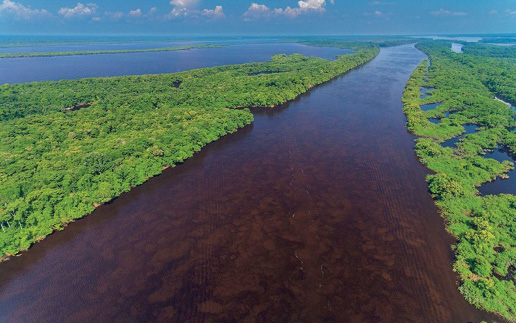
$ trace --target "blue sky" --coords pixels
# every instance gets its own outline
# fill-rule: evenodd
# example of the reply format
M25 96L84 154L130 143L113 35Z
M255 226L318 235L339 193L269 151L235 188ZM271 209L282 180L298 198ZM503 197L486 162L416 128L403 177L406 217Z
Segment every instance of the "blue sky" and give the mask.
M410 0L360 1L354 0L195 0L158 0L154 1L130 0L88 0L79 2L72 0L0 0L0 34L128 34L201 35L224 34L333 34L340 35L363 34L427 34L478 33L516 33L516 0L436 0L432 1Z

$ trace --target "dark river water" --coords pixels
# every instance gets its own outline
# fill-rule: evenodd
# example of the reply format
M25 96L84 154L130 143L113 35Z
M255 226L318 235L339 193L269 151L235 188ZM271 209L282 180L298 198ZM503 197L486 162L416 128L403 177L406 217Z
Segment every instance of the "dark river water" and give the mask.
M400 99L406 80L424 56L411 45L382 49L378 57L363 67L316 88L281 108L255 110L254 124L207 146L186 162L124 195L15 258L0 265L0 322L53 322L57 321L142 322L148 321L177 322L463 322L494 319L466 303L458 291L452 265L451 239L427 191L425 176L428 172L418 161L413 152L413 137L407 133Z
M183 71L198 68L269 60L274 54L286 54L299 53L309 56L314 56L332 60L337 56L352 52L352 50L327 47L315 47L292 43L274 43L272 44L248 44L236 45L220 48L200 48L176 51L114 54L81 55L69 56L41 57L6 58L0 59L0 85L6 83L10 84L37 81L69 79L95 77L167 73ZM83 50L92 50L101 45L88 45L97 47ZM132 44L119 44L118 46L129 46ZM60 50L69 50L69 48L64 48Z

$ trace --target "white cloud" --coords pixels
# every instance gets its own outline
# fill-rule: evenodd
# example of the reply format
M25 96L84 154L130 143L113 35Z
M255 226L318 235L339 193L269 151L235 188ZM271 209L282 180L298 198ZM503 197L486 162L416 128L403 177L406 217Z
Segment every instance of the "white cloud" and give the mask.
M490 9L489 14L497 14L498 12L498 10L491 10Z
M170 13L164 16L165 19L172 19L180 17L198 17L203 16L215 18L221 18L225 17L222 6L215 6L215 9L203 9L202 11L191 8L197 4L198 0L171 0L170 4L174 6Z
M468 14L464 12L454 12L447 10L441 8L439 11L437 11L429 12L433 15L440 16L465 16Z
M278 15L284 15L291 18L294 18L300 14L300 12L299 8L292 8L289 6L288 5L285 9L279 8L274 9L273 12Z
M170 1L170 4L177 7L186 8L194 6L197 2L197 0L174 0Z
M108 20L115 21L119 21L125 18L130 21L134 21L136 19L152 19L154 14L158 11L158 9L154 7L153 8L152 7L146 15L140 8L133 10L130 11L126 14L122 12L119 11L115 12L104 12L104 16L106 16ZM96 20L98 19L92 18L92 20Z
M244 17L256 18L257 17L270 15L271 11L272 10L265 5L261 5L256 3L252 3L248 10L244 13Z
M124 15L124 13L118 11L116 12L104 12L104 14L109 20L114 21L118 21L122 19ZM96 17L93 18L94 21Z
M306 1L298 1L299 10L303 10L310 11L308 10L321 11L325 11L324 7L326 4L325 0L308 0Z
M169 14L164 17L170 19L182 16L187 16L191 13L190 12L188 9L184 8L173 8Z
M390 13L385 13L381 11L377 10L373 12L367 12L363 13L364 16L380 18L381 17L387 17L391 15Z
M138 9L130 11L128 14L129 17L136 18L142 16L142 12L141 9L138 8Z
M66 18L80 17L87 16L95 14L98 7L97 5L93 3L89 3L85 5L81 3L77 3L77 5L73 8L68 8L64 7L59 10L58 13Z
M294 18L302 14L314 12L325 12L326 0L306 0L304 1L298 1L298 6L293 8L288 5L285 9L279 8L271 9L264 5L253 3L244 14L244 20L248 21L252 18L267 17L274 15L283 15L292 18ZM330 0L333 5L334 1Z
M29 20L38 16L44 16L49 15L48 11L44 9L31 9L30 7L26 7L20 3L18 3L8 0L4 0L0 6L0 16L11 15L18 19Z
M368 4L375 6L380 5L392 5L395 3L393 2L377 1L373 1Z
M113 12L104 12L104 16L106 16L108 20L115 21L119 21L125 18L127 21L134 22L138 20L147 19L153 19L157 18L153 15L159 10L155 7L153 7L147 12L149 13L145 13L139 8L132 10L127 13L119 12L121 11ZM94 18L91 19L95 20Z
M225 17L222 6L216 6L214 10L208 9L204 9L202 15L209 16L207 17L221 18Z

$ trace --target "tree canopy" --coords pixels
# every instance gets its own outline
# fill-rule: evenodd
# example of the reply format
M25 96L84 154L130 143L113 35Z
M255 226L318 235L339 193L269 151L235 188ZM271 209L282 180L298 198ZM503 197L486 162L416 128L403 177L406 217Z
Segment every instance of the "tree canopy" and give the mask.
M513 154L516 142L516 134L512 131L516 125L514 112L501 102L495 99L495 95L516 103L516 70L513 63L516 58L516 52L512 51L509 56L505 57L506 50L487 45L471 44L464 46L464 54L450 52L450 42L435 42L425 41L416 46L430 56L415 71L408 82L403 97L408 129L418 136L415 149L420 161L435 173L427 177L429 190L446 221L448 230L456 237L456 243L453 247L456 257L454 267L461 280L459 289L468 301L478 307L498 314L510 320L516 320L516 289L514 283L514 272L516 264L516 196L504 194L482 196L476 187L502 176L514 168L513 162L505 161L501 162L484 156L485 153L500 146L507 148ZM458 136L465 132L464 126L472 124L479 126L475 132L465 135L452 147L442 147L441 142ZM434 109L423 111L420 106L428 103L440 103ZM421 98L420 90L423 86L431 88L429 97ZM431 118L439 123L429 122Z

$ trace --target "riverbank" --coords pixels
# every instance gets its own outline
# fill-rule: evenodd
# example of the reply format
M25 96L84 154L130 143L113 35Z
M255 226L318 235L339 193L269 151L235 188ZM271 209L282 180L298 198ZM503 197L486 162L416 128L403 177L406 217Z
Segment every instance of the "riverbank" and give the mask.
M495 96L495 100L504 104L509 108L513 107L512 106L511 103L509 103Z
M448 44L423 42L417 46L429 56L432 63L427 72L427 61L420 64L407 83L403 98L404 111L407 116L407 128L417 136L415 151L421 162L435 173L427 177L429 190L446 221L447 229L456 239L453 249L455 253L454 269L460 276L460 291L468 301L479 308L495 313L509 320L516 320L516 290L512 276L516 237L514 219L516 215L515 196L506 194L481 196L476 188L499 177L503 177L514 168L514 163L506 160L502 162L482 156L488 151L505 145L510 146L515 135L508 130L515 126L514 112L493 98L493 93L484 85L478 69L486 68L481 57L469 58L466 49L464 60L447 51ZM423 87L432 87L432 100L441 102L439 108L441 112L455 112L439 120L437 124L431 123L428 119L434 112L421 110L421 105L428 99L421 99L419 90ZM478 125L475 131L462 137L453 147L442 147L443 140L452 138L463 132L466 125Z

